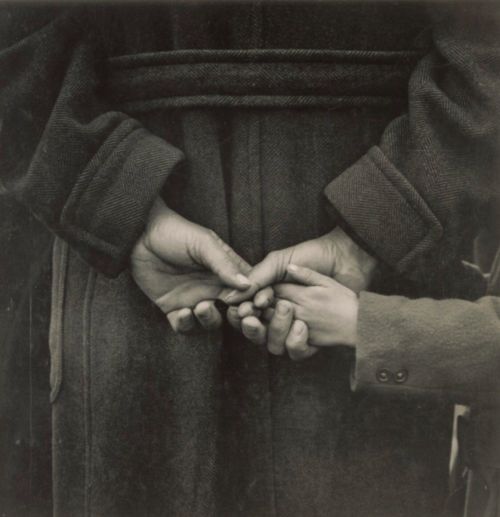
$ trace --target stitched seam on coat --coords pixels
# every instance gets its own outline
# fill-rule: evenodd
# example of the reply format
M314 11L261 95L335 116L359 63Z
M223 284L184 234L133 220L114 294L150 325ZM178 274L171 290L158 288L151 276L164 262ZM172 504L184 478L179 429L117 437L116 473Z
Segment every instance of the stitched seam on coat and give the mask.
M85 460L84 465L84 516L91 517L92 457L92 417L91 394L91 342L90 338L91 322L91 308L95 284L96 274L93 269L89 269L85 294L83 310L82 333L83 371L84 407Z
M49 337L50 361L51 366L50 371L50 382L51 386L50 397L50 402L54 403L60 391L62 383L64 322L63 322L68 256L68 244L57 236L53 245L52 270L52 276L51 311Z
M248 61L252 62L259 58L264 62L300 62L304 59L308 62L318 62L331 63L348 61L354 63L359 62L368 64L399 63L407 59L414 61L422 56L424 52L417 50L378 50L372 51L349 49L345 50L323 49L308 49L296 48L294 49L246 49L238 50L216 49L186 49L121 55L109 57L107 61L113 68L125 70L143 67L150 67L163 66L171 64L216 63L243 63ZM283 59L289 56L289 60ZM136 61L140 61L139 65Z
M270 446L271 450L272 472L272 500L274 515L278 516L278 504L276 486L277 486L276 479L277 478L276 471L275 436L274 407L274 402L273 383L275 371L271 354L266 354L268 379L269 403L269 408L271 432L271 441ZM262 185L262 158L261 145L262 141L261 126L261 120L259 114L257 114L256 124L257 142L256 148L257 152L256 158L258 170L259 181L260 221L261 232L260 236L261 240L261 250L265 250L264 233L264 205Z
M266 358L267 366L267 387L269 395L270 438L271 467L272 483L271 493L273 513L278 516L276 485L276 460L274 444L275 435L274 424L274 410L272 385L273 377L273 365L269 353ZM262 140L261 127L261 117L259 112L255 116L255 144L249 150L255 149L256 156L254 158L256 172L258 189L260 232L260 248L261 252L265 249L264 234L263 223L264 225L264 203L262 185L262 153L261 144ZM252 25L251 29L253 46L259 49L263 44L263 9L261 1L256 1L252 6Z
M392 105L396 102L401 103L405 102L405 97L389 93L385 95L321 95L317 94L291 95L268 94L262 95L253 95L217 94L170 95L147 99L127 100L119 101L115 107L120 110L140 112L162 108L175 107L201 107L206 106L239 107L287 108L297 106L302 107L342 107L354 105L373 106L383 106Z
M120 254L120 249L119 247L100 238L89 232L83 228L79 226L69 223L65 223L63 230L59 231L60 234L67 234L71 233L74 235L79 235L84 237L91 246L97 248L102 251L110 255L115 256L119 258Z
M264 248L263 219L263 198L261 176L262 165L261 160L262 155L261 150L261 123L259 113L250 113L247 134L247 177L252 183L248 186L252 191L252 198L254 201L254 205L251 211L252 217L256 224L256 228L260 228L259 233L254 234L255 244L258 248L258 255L254 255L253 260L257 257L261 258ZM264 357L266 371L263 380L267 381L267 390L266 411L269 417L269 427L266 431L266 436L269 441L270 467L270 479L272 486L269 487L271 500L271 504L273 508L273 515L277 516L276 495L276 484L274 438L273 409L272 378L272 366L269 354Z
M244 67L244 65L252 65L256 66L263 65L308 65L312 66L317 65L328 65L337 64L337 62L325 60L323 61L292 61L288 60L262 61L255 60L241 61L236 60L220 61L215 60L213 61L207 61L184 63L164 63L153 64L137 65L129 67L115 67L111 62L111 67L113 71L120 70L131 70L142 74L148 71L154 71L155 69L173 67L201 67L225 65L234 65ZM399 61L386 63L372 62L357 62L346 61L340 63L345 65L360 66L378 68L382 66L390 67L406 65L410 67L410 63Z

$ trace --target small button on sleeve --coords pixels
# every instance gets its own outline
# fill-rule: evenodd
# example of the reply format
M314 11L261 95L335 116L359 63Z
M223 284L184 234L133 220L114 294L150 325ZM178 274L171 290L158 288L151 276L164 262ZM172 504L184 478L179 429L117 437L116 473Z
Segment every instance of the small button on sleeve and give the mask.
M396 383L401 384L405 383L407 381L408 377L408 371L404 369L400 370L395 374L395 375L394 379Z
M392 380L393 376L392 372L391 372L387 369L381 369L377 371L376 376L378 382L381 383L388 383Z

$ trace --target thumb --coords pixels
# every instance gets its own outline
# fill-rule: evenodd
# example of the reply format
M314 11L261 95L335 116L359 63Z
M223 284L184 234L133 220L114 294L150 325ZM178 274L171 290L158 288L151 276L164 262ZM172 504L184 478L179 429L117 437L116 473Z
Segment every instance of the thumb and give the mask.
M307 286L318 286L329 287L336 284L334 280L311 269L304 267L300 267L291 263L287 268L287 272L290 277L297 282Z
M215 234L211 232L201 252L201 263L219 277L222 283L233 288L241 290L246 290L251 286L251 282L246 275L251 269L250 265L234 252L234 250Z

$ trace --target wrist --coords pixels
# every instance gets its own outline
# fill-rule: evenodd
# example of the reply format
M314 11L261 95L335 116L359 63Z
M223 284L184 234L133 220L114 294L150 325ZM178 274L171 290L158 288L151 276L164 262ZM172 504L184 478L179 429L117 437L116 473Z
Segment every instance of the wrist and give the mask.
M378 260L373 256L368 253L361 247L340 227L337 227L327 235L331 245L334 259L333 264L332 277L336 279L356 292L366 289L369 285L372 279L378 264Z
M169 234L165 230L165 226L169 224L176 213L166 205L162 198L158 196L155 200L150 210L145 230L141 238L142 238L144 244L148 249L153 250L161 246L165 238L165 234Z

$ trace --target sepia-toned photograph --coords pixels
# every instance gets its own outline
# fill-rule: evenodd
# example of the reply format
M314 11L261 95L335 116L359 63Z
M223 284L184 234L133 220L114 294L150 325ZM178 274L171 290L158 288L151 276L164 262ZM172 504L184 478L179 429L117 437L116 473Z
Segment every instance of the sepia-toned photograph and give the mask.
M500 517L500 0L66 0L42 1L0 0L0 517Z

